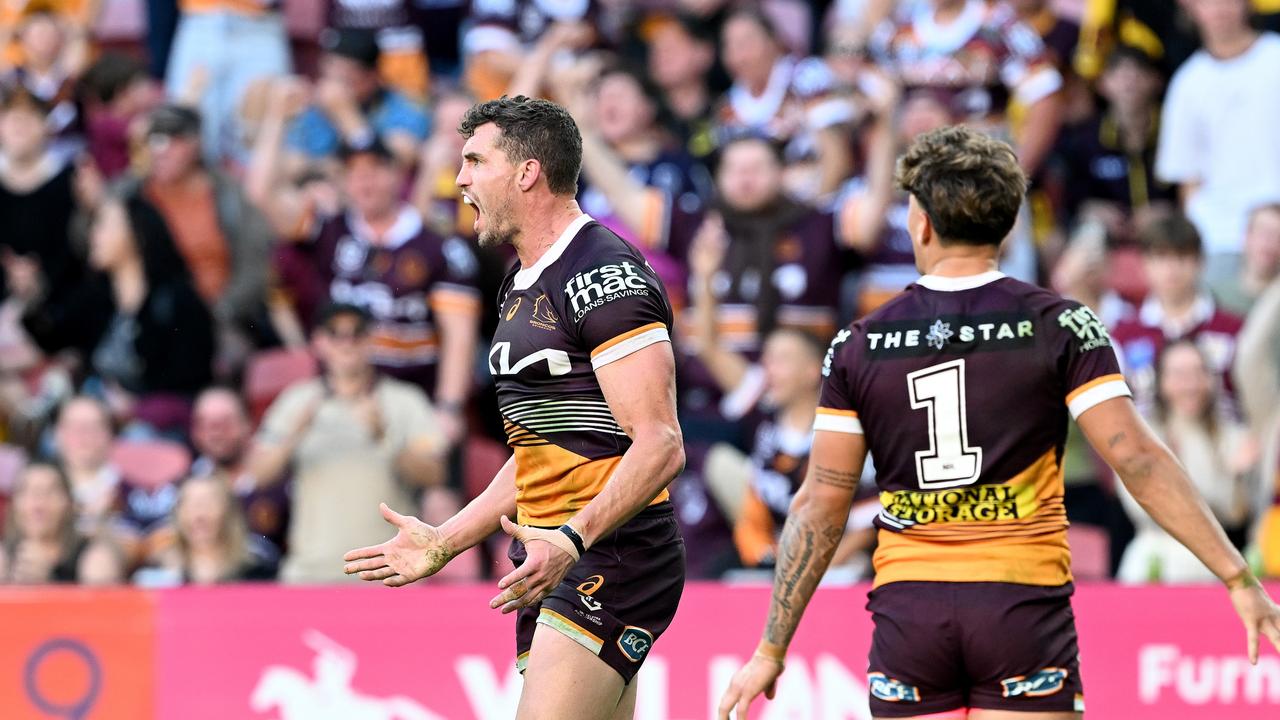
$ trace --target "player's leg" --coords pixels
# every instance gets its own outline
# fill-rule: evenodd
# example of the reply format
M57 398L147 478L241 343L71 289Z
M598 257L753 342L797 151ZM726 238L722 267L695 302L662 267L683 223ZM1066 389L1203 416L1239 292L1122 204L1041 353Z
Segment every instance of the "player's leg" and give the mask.
M524 684L516 716L516 720L561 720L565 718L588 720L610 720L618 708L626 690L621 676L584 646L552 627L540 624L536 628L524 675ZM633 702L634 690L630 689Z
M960 709L925 715L918 715L911 718L894 718L891 720L967 720L972 717L967 708L960 708ZM876 716L872 720L890 720Z
M626 687L620 700L618 706L610 720L633 720L636 702L639 678L634 678Z

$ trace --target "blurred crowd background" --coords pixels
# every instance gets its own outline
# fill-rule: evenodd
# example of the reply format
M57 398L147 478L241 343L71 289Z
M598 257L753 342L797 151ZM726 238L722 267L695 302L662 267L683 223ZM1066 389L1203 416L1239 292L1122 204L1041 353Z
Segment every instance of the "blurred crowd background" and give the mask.
M690 462L672 489L695 578L767 577L789 502L804 474L825 346L837 328L881 305L915 278L903 195L893 187L894 159L916 135L947 124L970 123L1014 144L1033 186L1001 259L1003 271L1085 302L1105 321L1141 409L1190 470L1214 513L1260 571L1280 576L1280 223L1280 38L1277 0L763 0L2 0L0 25L0 582L166 585L241 581L340 582L343 551L389 538L377 502L439 523L484 487L508 456L486 357L511 248L479 248L453 179L460 164L459 119L472 103L506 94L549 97L571 109L585 136L580 206L644 250L677 305L678 399ZM1193 583L1213 578L1135 505L1073 427L1063 458L1076 578ZM869 466L831 577L848 583L867 577L879 502ZM492 538L428 583L470 581L502 574L503 538Z

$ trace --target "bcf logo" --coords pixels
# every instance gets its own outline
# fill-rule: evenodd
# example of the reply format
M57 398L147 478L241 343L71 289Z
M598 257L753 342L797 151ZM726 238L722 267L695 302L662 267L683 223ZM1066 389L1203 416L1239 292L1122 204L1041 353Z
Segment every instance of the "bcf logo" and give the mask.
M633 662L640 662L648 653L653 643L653 636L647 631L641 628L633 626L627 626L619 638L618 645L622 652Z

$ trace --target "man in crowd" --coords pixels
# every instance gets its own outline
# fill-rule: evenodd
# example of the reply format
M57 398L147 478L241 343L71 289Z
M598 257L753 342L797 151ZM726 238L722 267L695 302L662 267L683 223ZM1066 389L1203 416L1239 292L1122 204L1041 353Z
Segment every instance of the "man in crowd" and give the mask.
M331 30L321 33L320 42L324 51L320 63L320 75L313 92L313 105L298 118L289 133L288 147L313 162L333 155L341 145L368 145L378 138L404 166L411 166L417 156L417 145L427 137L429 122L424 110L401 93L384 85L378 71L381 52L373 30Z
M1186 213L1203 236L1207 274L1211 282L1236 275L1249 211L1259 204L1280 198L1280 137L1274 132L1273 121L1280 113L1280 94L1266 91L1280 71L1280 35L1254 30L1249 23L1249 0L1186 0L1185 4L1195 21L1204 44L1174 75L1164 102L1156 167L1157 176L1163 181L1178 184Z
M1204 249L1195 226L1182 216L1174 214L1151 220L1139 233L1150 294L1137 313L1120 321L1112 332L1125 374L1139 408L1148 411L1156 393L1156 361L1166 344L1183 339L1193 340L1202 350L1214 375L1230 387L1228 374L1234 356L1236 339L1243 323L1239 317L1218 307L1212 296L1202 290L1201 285L1205 268Z
M216 476L229 483L242 502L249 530L265 537L279 549L284 546L288 515L288 501L284 485L279 482L260 488L247 470L253 428L242 398L230 388L213 387L200 394L194 404L190 437L198 456L193 463L189 474L194 477Z
M380 518L350 509L383 503L407 513L414 509L413 491L438 484L442 477L444 448L433 410L425 395L416 386L379 374L372 364L371 317L362 307L338 303L324 308L313 336L313 346L324 368L323 376L290 386L271 406L259 431L248 464L248 472L259 487L278 483L291 468L293 476L287 553L280 577L288 583L330 582L344 579L341 566L333 560L353 545L378 543L385 530Z

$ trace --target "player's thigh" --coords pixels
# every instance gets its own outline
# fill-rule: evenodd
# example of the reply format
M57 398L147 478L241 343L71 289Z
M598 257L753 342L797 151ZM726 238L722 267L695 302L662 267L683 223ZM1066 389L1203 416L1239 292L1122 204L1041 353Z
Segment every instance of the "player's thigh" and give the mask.
M611 720L623 697L625 688L622 677L590 651L574 640L546 625L538 625L535 630L524 676L524 683L516 716L516 720L561 720L568 718L587 720Z
M1079 720L1083 719L1083 713L1071 712L1029 712L1006 710L980 709L975 708L970 710L966 720Z
M639 677L633 679L626 687L615 711L610 720L633 720L636 702Z

